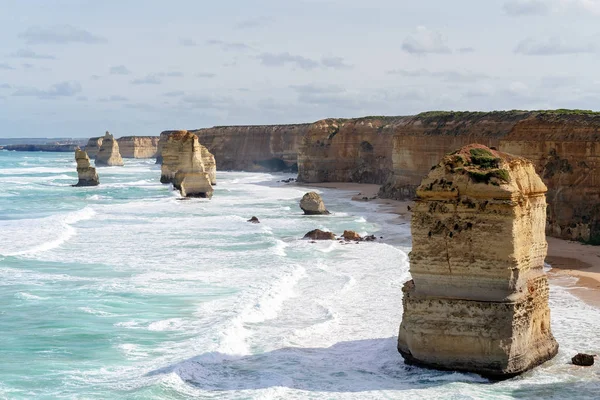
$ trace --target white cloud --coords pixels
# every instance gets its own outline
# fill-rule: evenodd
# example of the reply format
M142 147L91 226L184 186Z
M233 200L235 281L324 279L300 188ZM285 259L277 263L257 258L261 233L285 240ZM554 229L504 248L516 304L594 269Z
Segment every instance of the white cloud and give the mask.
M407 52L413 54L446 54L451 53L451 50L446 43L446 39L440 32L431 30L423 26L418 26L415 32L407 37L402 44L402 49Z
M49 89L45 90L40 89L36 88L21 88L14 92L11 96L22 96L24 97L29 96L36 97L44 99L51 99L59 97L66 97L73 96L82 91L81 85L77 82L72 82L66 81L52 85Z
M526 38L519 43L513 51L518 54L539 56L552 55L559 55L583 53L593 53L597 51L598 47L593 41L587 40L574 40L568 41L560 37L551 37L540 39Z
M12 57L17 58L38 59L49 59L54 60L55 58L54 56L50 55L43 54L39 54L29 49L20 49L10 55Z
M107 42L105 38L93 34L85 30L68 25L59 25L55 26L46 27L32 26L18 36L24 40L29 44L61 44L76 43L95 44Z

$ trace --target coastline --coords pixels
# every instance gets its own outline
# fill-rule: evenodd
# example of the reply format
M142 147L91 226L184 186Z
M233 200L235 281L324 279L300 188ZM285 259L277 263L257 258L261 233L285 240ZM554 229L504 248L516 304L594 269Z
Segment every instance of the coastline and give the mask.
M592 246L547 236L548 248L546 263L552 267L547 273L551 284L558 285L565 288L571 293L589 305L600 308L600 246ZM357 192L350 198L355 201L367 201L379 204L381 211L398 215L398 223L410 223L410 209L414 201L404 201L388 199L378 199L377 195L380 185L344 182L326 182L323 183L298 184L298 186L336 189Z

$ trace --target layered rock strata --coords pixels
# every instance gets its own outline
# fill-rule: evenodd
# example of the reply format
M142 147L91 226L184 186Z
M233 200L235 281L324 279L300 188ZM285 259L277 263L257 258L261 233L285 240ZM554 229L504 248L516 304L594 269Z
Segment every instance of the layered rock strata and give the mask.
M406 361L435 368L475 372L493 378L507 378L521 373L553 357L557 353L558 345L551 334L548 301L548 281L542 269L547 247L544 231L546 211L545 186L530 162L522 158L495 151L481 145L471 145L443 158L430 172L418 188L411 224L413 244L410 260L410 271L413 279L404 285L404 313L399 332L398 349Z
M214 155L204 146L198 140L197 135L195 143L198 145L191 146L189 141L193 141L194 134L185 130L180 130L176 131L166 131L162 133L160 137L161 167L161 183L172 183L178 170L179 170L181 165L187 163L190 156L189 152L193 149L198 152L202 165L203 171L208 174L211 185L216 185L216 163Z
M144 159L157 157L159 137L157 136L125 136L117 139L119 146L120 153L123 158L129 158Z
M303 211L305 215L326 215L330 213L326 208L324 203L320 195L313 191L305 194L300 201L299 206Z
M111 134L107 131L105 135L102 139L102 144L96 156L95 161L95 166L123 166L124 164L119 150L119 146L117 142Z
M216 164L208 165L203 164L206 154L199 142L197 136L187 131L177 131L170 134L163 148L163 163L161 167L161 183L173 183L173 186L180 191L183 197L201 197L212 198L213 190L211 183L211 177L214 177L214 172L216 169Z
M99 180L98 175L95 168L90 166L90 159L85 151L81 150L78 147L75 151L75 159L77 164L78 184L72 185L77 187L84 186L95 186L99 185Z
M98 152L102 144L103 138L104 137L93 137L88 140L88 141L84 149L87 153L90 158L91 159L95 159Z

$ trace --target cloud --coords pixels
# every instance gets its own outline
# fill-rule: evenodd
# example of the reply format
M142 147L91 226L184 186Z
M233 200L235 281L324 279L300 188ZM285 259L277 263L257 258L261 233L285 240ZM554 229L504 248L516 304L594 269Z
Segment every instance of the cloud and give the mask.
M552 9L551 1L535 0L514 0L505 2L502 8L507 15L514 16L541 15L546 15L550 13Z
M90 78L92 80L97 80L101 79L101 77L97 75L91 75Z
M350 69L354 66L345 63L343 57L338 57L332 56L330 57L324 57L321 59L321 63L323 66L335 69Z
M216 74L212 73L196 73L195 76L199 78L212 78L216 77Z
M112 75L127 75L131 74L131 71L127 69L124 65L116 65L118 66L114 66L110 67L109 72Z
M24 63L20 65L25 69L30 69L34 67L34 65L29 63Z
M595 53L598 49L597 45L591 41L574 41L568 42L564 39L559 37L550 37L544 39L538 40L531 38L524 39L515 47L514 52L518 54L539 56L552 55L576 54L581 53Z
M12 86L10 84L2 83L4 84L0 84L0 89L10 89Z
M262 17L256 17L243 20L235 24L235 29L249 29L261 27L269 25L273 23L274 19L270 17L260 16Z
M85 96L79 96L75 98L77 99L76 100L81 102L88 101L88 98Z
M34 26L29 28L18 36L23 39L29 44L64 44L73 43L96 44L108 42L106 39L95 35L85 30L68 25L58 25L56 26L46 27Z
M244 43L238 42L228 42L220 40L215 39L211 39L205 43L212 46L216 46L220 48L224 51L244 51L249 50L252 48Z
M157 74L157 76L162 77L182 77L185 75L181 72L177 71L173 71L171 72L161 72Z
M10 53L10 57L17 58L38 59L46 59L53 60L56 58L55 57L51 55L39 54L29 49L20 49L15 52L11 54Z
M431 71L426 69L410 70L396 69L398 70L393 70L387 71L387 74L415 78L440 78L445 81L452 82L472 82L491 78L488 75L469 71L456 71L452 70L436 71Z
M179 44L183 46L190 47L192 47L197 46L197 42L190 38L180 38L179 40Z
M152 84L161 84L162 82L163 81L156 76L154 75L149 75L145 77L132 80L130 83L135 85Z
M336 85L323 85L307 84L302 85L290 85L289 87L295 90L296 92L304 94L321 94L342 93L346 91L343 87Z
M462 47L457 50L459 53L463 53L463 54L467 53L471 53L475 52L475 49L472 47Z
M118 95L112 95L108 97L103 97L98 99L99 102L125 102L130 100L126 97Z
M226 110L234 105L234 101L229 98L219 97L207 95L190 95L182 97L182 103L192 108L210 109L221 110Z
M177 97L182 96L186 93L183 91L169 91L171 92L167 92L163 93L163 96L168 97Z
M5 63L0 63L0 70L14 70L15 68Z
M132 109L150 112L154 112L158 111L157 107L154 106L146 103L128 103L124 105L124 107Z
M293 55L287 52L275 54L273 53L261 53L258 57L263 65L272 67L283 66L290 64L296 65L298 67L305 70L310 70L319 67L319 63L317 61L307 58L301 56Z
M446 43L446 40L440 32L431 30L423 26L418 26L415 32L407 37L402 44L402 49L407 52L413 54L447 54L452 52Z
M73 96L82 91L81 85L77 82L73 81L73 82L66 81L52 85L48 90L43 90L35 88L21 88L14 92L11 96L26 96L37 97L43 99L51 99L59 97L68 97Z

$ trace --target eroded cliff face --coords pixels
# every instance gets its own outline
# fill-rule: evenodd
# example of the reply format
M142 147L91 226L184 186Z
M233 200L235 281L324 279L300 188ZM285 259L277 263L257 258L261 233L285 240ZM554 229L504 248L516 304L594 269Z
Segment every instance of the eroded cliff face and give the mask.
M169 131L161 133L162 146L161 153L162 157L161 174L160 183L176 183L176 176L179 170L192 171L198 169L207 174L210 184L215 186L216 182L216 165L215 158L203 145L199 143L197 136L192 133L184 130L178 131ZM192 164L199 166L192 168ZM201 161L195 161L198 157Z
M120 153L123 158L137 158L141 159L150 158L155 158L157 155L159 136L125 136L117 139L119 146Z
M268 171L297 170L298 147L310 124L294 124L296 125L226 126L201 129L190 131L198 136L200 142L213 154L221 170Z
M552 336L548 303L548 283L543 267L547 246L544 233L546 212L545 186L530 162L522 158L495 151L480 145L471 145L445 157L425 178L417 190L411 225L413 245L410 257L410 271L413 279L404 285L404 312L399 334L398 349L408 362L437 368L475 372L497 378L507 378L523 372L553 357L558 352L558 345Z
M338 182L385 183L392 175L392 149L390 145L395 126L402 121L403 117L368 117L356 119L326 119L311 124L300 145L298 156L298 181L311 183L316 182Z
M102 144L96 155L95 162L95 166L123 166L124 164L119 150L119 146L117 142L111 134L107 131L102 139Z
M104 137L93 137L88 140L88 141L84 149L87 153L90 159L95 159L98 152L102 144L103 138Z

